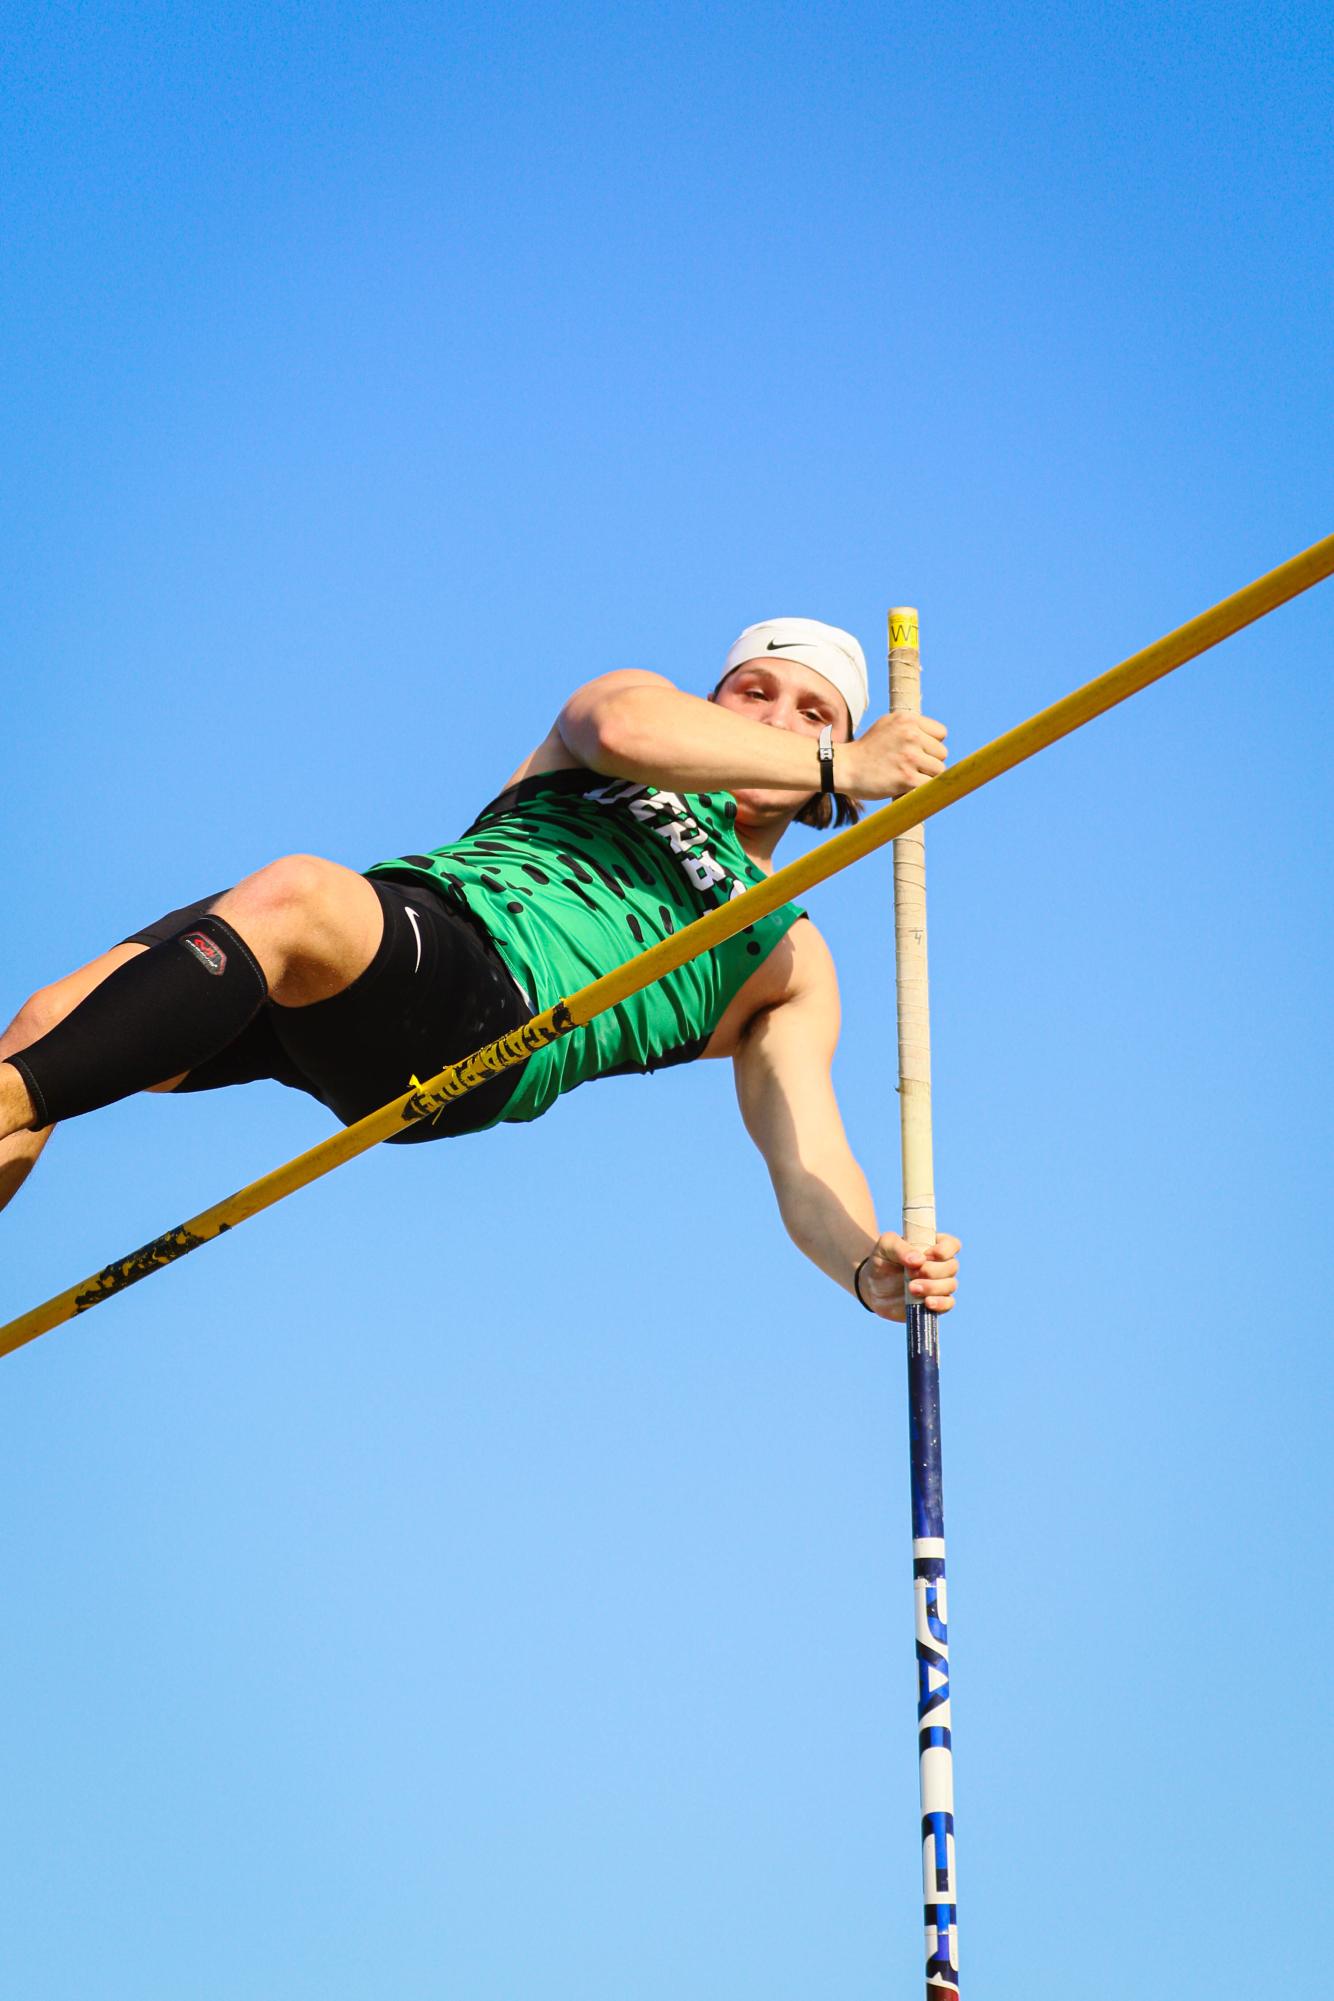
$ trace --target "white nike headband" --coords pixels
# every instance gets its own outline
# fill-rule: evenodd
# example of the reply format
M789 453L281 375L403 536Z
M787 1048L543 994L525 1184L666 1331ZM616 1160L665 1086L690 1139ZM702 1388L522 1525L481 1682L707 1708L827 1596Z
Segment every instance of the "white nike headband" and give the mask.
M798 618L766 620L746 628L731 646L724 665L722 679L743 663L770 656L794 661L818 673L841 693L847 704L854 733L869 704L868 674L863 649L851 633L817 620Z

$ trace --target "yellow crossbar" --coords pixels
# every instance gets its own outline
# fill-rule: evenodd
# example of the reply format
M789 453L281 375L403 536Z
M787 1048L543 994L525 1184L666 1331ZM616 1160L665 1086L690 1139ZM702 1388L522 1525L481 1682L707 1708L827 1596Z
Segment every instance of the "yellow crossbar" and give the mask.
M894 839L1334 573L1333 534L970 755L956 765L837 835L752 888L578 991L517 1030L448 1068L408 1093L87 1279L0 1327L0 1355L7 1354L207 1242L531 1055Z

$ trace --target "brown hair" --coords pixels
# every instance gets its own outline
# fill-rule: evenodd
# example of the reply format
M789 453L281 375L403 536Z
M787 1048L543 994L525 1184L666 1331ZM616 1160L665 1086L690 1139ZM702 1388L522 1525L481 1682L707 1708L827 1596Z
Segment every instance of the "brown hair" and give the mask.
M795 818L797 822L824 831L832 825L839 828L854 824L860 820L863 810L861 803L851 796L838 792L831 793L815 793Z

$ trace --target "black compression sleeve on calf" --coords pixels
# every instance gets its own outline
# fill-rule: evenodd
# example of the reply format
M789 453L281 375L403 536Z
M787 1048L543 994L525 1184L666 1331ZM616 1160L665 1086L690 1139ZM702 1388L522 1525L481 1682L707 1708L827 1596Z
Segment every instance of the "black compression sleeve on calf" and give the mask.
M268 995L262 967L242 938L224 919L209 913L165 943L157 944L117 969L47 1035L7 1060L22 1074L36 1109L36 1128L93 1110L191 1069L228 1046L248 1024Z

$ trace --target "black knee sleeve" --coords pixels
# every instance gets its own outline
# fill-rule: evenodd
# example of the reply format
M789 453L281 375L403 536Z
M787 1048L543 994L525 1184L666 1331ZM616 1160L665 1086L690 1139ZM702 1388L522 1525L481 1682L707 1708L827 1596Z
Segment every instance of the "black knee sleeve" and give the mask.
M246 1027L268 995L263 970L243 939L226 921L211 913L117 969L47 1035L7 1060L21 1073L35 1105L38 1127L93 1110L191 1069L221 1051Z

